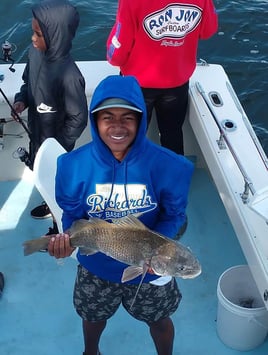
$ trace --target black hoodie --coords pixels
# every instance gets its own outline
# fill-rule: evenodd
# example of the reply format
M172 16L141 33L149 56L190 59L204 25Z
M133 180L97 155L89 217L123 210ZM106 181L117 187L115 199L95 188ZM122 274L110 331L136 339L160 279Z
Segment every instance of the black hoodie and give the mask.
M79 22L79 15L75 7L65 0L45 0L33 6L32 11L34 17L38 22L46 43L47 50L43 52L31 46L29 53L28 61L23 74L23 79L24 83L21 88L19 93L15 94L15 102L22 101L28 109L28 127L30 131L30 155L33 162L36 153L39 147L46 138L53 137L68 151L73 149L76 141L83 131L87 124L88 118L88 113L84 78L75 63L70 54L73 39L75 35Z

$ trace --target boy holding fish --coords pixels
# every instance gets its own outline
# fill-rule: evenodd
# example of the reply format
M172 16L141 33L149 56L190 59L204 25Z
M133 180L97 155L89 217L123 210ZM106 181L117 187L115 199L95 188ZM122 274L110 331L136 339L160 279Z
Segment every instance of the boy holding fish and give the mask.
M74 304L77 312L82 319L85 348L84 355L99 355L99 340L108 320L116 311L121 304L133 317L146 323L149 327L158 355L171 355L173 350L174 326L170 317L178 307L181 297L175 278L164 270L167 263L173 260L174 254L169 257L169 249L165 245L157 255L150 256L149 250L153 249L147 239L138 247L139 251L145 258L138 267L133 266L127 277L123 278L124 271L135 262L129 258L122 262L115 252L109 256L109 250L104 254L105 241L114 238L107 227L107 222L112 229L116 229L117 221L124 237L115 249L119 256L125 240L127 244L134 232L137 241L129 245L126 253L133 255L140 238L150 235L151 245L159 238L166 238L175 250L175 244L172 240L186 220L185 212L193 167L192 163L185 158L148 140L146 136L147 121L145 104L140 86L134 77L115 75L106 78L98 85L91 100L90 115L92 142L59 157L57 165L56 184L56 199L63 212L62 220L64 233L50 236L48 247L49 255L59 258L70 256L73 251L72 240L75 231L74 226L81 219L99 225L103 219L104 229L99 228L95 235L95 244L86 249L80 241L77 257L79 263L74 292ZM176 255L184 261L180 269L182 277L196 277L201 271L200 266L188 249L185 255ZM154 269L152 260L154 256L157 264ZM158 267L162 270L158 275L154 271ZM95 247L102 240L102 248ZM166 261L160 256L167 256ZM188 273L182 274L186 268Z

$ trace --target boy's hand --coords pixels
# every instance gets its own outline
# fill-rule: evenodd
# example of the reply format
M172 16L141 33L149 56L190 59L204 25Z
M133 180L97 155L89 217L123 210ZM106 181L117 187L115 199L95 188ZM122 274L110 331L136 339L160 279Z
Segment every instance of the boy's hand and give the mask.
M49 243L48 246L48 253L58 259L59 258L63 258L67 257L71 255L75 249L76 248L71 247L70 243L70 239L69 235L65 233L60 233L62 234L57 234L51 238Z
M25 107L25 104L23 102L19 101L15 103L14 102L13 107L14 111L18 114L19 114L24 111ZM12 109L11 114L11 115L16 121L17 119L17 118Z

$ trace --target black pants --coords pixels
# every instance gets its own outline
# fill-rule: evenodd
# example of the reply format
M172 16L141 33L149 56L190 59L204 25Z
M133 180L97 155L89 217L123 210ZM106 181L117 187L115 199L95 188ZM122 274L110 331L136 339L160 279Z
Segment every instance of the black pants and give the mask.
M183 143L183 135L182 128L186 115L188 103L188 99L189 81L183 85L178 87L165 89L146 88L142 88L143 93L147 109L147 113L148 127L151 120L153 109L155 109L156 116L160 137L160 141L161 145L179 154L184 154Z

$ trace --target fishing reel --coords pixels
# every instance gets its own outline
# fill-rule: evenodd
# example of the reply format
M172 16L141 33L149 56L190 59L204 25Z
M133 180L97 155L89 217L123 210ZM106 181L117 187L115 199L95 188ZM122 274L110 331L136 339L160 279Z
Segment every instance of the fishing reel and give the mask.
M25 165L29 167L32 171L33 167L33 163L30 157L30 155L24 147L18 147L13 153L12 155L14 159L20 159L21 162L25 163Z
M13 67L14 63L14 59L12 57L12 51L13 53L16 49L16 47L10 43L6 40L2 45L1 47L2 49L2 53L3 57L1 58L0 59L5 62L11 62L9 69L11 72L15 72L15 69Z

